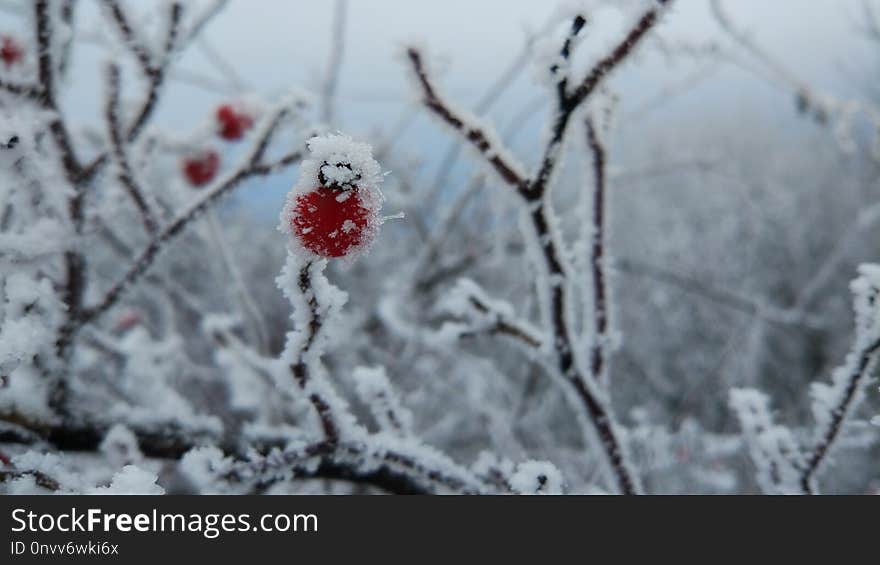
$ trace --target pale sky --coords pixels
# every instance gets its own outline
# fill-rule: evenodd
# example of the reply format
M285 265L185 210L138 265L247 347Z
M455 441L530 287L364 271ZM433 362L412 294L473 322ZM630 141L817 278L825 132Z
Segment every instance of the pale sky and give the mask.
M537 30L556 9L557 2L533 0L350 0L339 86L340 127L357 136L367 134L373 126L394 123L413 96L398 54L402 44L416 40L442 59L442 88L464 107L474 102L521 48L526 30ZM207 42L219 51L247 86L260 94L274 94L294 86L315 90L326 66L334 1L326 0L231 0L229 7L206 29ZM725 0L730 16L801 79L836 94L857 92L861 82L874 78L860 75L859 69L874 68L873 47L857 32L863 0ZM793 119L792 93L781 92L734 66L724 65L716 73L658 112L660 126L669 116L705 120L738 112L765 112L770 119ZM625 109L636 108L697 69L686 57L671 63L646 55L620 72L612 81ZM78 56L65 104L83 123L95 120L103 100L101 72L107 53L88 46ZM156 120L183 128L195 125L226 96L179 82L171 82ZM700 43L722 38L704 0L679 0L658 30L667 40ZM529 68L499 103L493 117L509 117L541 92ZM580 55L604 51L616 35L621 21L606 9L588 29ZM409 142L416 152L435 156L448 138L433 123L423 119L408 130ZM214 73L200 50L192 49L180 60L180 68L201 73ZM93 0L82 0L81 20L92 27L99 21ZM129 2L132 7L147 14L154 1ZM540 131L540 113L527 124L533 133ZM4 14L0 26L22 25ZM523 135L523 144L533 143L537 135Z
M531 0L350 0L345 53L339 85L341 105L348 110L342 118L356 122L391 119L408 94L402 65L396 56L402 44L416 39L444 59L444 88L466 104L474 100L521 47L526 29L538 29L555 10L556 2ZM247 85L262 93L278 91L293 85L314 89L325 66L330 39L332 0L231 0L227 9L207 29L207 40L220 51ZM735 20L803 79L824 88L847 91L853 78L847 66L870 54L871 47L855 32L861 13L861 0L726 0L727 9ZM718 31L708 11L708 0L678 0L661 29L666 38L701 43L718 37ZM635 65L623 71L617 81L625 98L635 100L688 71L687 61L670 69L663 64ZM218 98L214 94L177 84L168 92L175 100L159 115L177 122L193 114L191 110ZM78 67L81 88L74 91L75 103L88 113L98 106L93 87L100 85L96 52L85 50ZM606 47L618 22L606 13L589 30L584 50ZM182 68L211 72L196 48L182 58ZM527 69L522 86L511 93L512 97L534 94ZM83 19L92 22L97 14L88 1L83 3ZM749 95L752 86L745 80L735 86L740 95ZM725 72L727 80L738 81L743 78L735 72ZM141 11L153 2L129 2Z

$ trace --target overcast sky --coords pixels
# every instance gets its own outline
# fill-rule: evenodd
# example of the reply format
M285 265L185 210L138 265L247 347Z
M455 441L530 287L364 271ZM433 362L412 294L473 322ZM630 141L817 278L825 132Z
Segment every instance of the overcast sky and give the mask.
M399 62L394 58L400 44L415 37L450 60L448 83L465 91L468 84L478 87L522 45L524 30L538 28L555 9L552 1L520 0L350 0L346 53L340 92L372 97L398 97L403 86ZM232 0L230 7L213 25L208 34L247 80L262 90L287 82L304 83L321 71L330 37L332 1ZM754 37L809 81L827 85L840 78L839 65L870 47L854 32L861 16L861 0L726 0L727 11L744 27L753 31ZM718 33L709 12L707 0L678 0L664 25L664 34L672 38L706 42ZM614 26L617 22L607 16L596 24ZM587 32L604 39L601 29L592 28Z
M398 54L402 44L416 39L443 60L442 88L463 105L472 104L521 48L527 30L537 30L556 9L554 1L518 0L350 0L339 88L340 123L336 125L356 135L366 135L371 126L392 124L400 115L412 95ZM229 63L248 88L263 94L277 93L293 86L314 90L326 66L334 1L326 0L232 0L227 8L207 29L205 38ZM857 92L868 64L874 65L870 46L857 31L862 14L862 0L726 0L725 6L734 20L804 81L837 94ZM717 71L658 113L660 123L671 116L706 117L742 112L764 112L772 119L790 119L793 115L791 96L730 65L717 65ZM698 68L687 59L672 63L645 55L638 64L630 65L613 80L624 109L634 110ZM79 52L71 88L64 102L84 123L93 120L101 106L101 62L108 57L106 51L88 47ZM706 0L678 0L659 30L666 39L698 44L721 39ZM159 122L185 128L197 124L225 95L173 81L157 116ZM603 51L619 29L620 21L611 11L602 11L587 30L587 40L579 50L582 55ZM541 92L529 69L499 103L493 118L509 117ZM447 137L432 124L423 119L407 131L415 147L428 155ZM197 47L183 56L179 68L200 73L215 72ZM81 22L92 29L100 20L92 1L82 2ZM132 7L147 14L154 1L129 2ZM537 133L542 118L539 112L527 126ZM532 143L537 136L522 135L522 144ZM5 16L4 26L16 25L16 20Z
M555 2L530 0L349 0L345 53L339 87L345 120L388 119L407 98L407 87L398 54L401 45L416 38L447 62L443 79L445 89L465 103L473 101L521 47L526 30L539 28L555 10ZM225 57L248 86L264 94L296 85L313 89L323 72L331 39L332 0L232 0L226 10L207 28L206 37ZM727 0L726 7L735 20L753 33L755 39L807 81L823 88L845 91L853 86L853 70L871 47L855 32L861 15L861 0ZM678 0L661 28L665 38L701 43L717 38L718 32L708 10L708 0ZM666 64L635 65L623 72L617 82L625 98L634 102L659 90L689 69L685 63L669 68ZM97 82L98 51L84 50L78 65L79 87L73 94L73 103L89 113L98 103L93 91ZM192 109L217 99L217 95L177 84L163 117L176 121L192 116ZM605 47L620 23L610 14L601 14L589 32L583 51ZM181 61L182 68L211 72L199 50L193 48ZM527 71L521 84L511 92L511 99L533 94ZM735 90L743 97L762 90L742 80ZM721 71L721 83L744 79L735 69ZM96 11L85 1L82 19L87 23L95 21ZM155 2L128 2L142 12Z

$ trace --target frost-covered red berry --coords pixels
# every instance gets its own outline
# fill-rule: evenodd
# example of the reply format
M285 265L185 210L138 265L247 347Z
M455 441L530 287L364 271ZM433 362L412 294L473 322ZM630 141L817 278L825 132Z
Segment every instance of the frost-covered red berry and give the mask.
M244 108L229 104L224 104L219 106L216 112L216 117L218 128L218 133L221 138L232 141L241 139L246 131L252 127L254 123L254 117Z
M215 177L220 165L220 158L217 152L212 149L208 149L195 153L191 154L184 158L181 165L182 171L189 183L194 186L199 187L211 182Z
M14 37L3 35L5 36L0 37L0 55L7 69L8 68L23 61L24 54L24 50L18 41Z
M369 247L381 222L379 215L382 199L379 187L382 177L379 165L372 157L371 148L368 144L356 142L344 135L331 135L312 138L308 141L312 157L302 162L299 181L289 195L282 217L282 230L291 234L297 247L311 254L321 257L333 258L353 256Z
M292 223L293 231L304 247L315 254L327 257L340 257L361 246L369 235L371 212L363 203L358 193L358 187L342 190L320 186L310 192L297 196Z

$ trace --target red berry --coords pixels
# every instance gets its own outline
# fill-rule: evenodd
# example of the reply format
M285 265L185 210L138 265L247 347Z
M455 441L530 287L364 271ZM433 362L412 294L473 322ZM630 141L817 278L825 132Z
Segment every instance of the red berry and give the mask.
M7 68L22 61L24 54L23 48L20 45L13 37L7 36L3 36L0 39L0 56Z
M209 149L185 158L182 163L182 170L188 181L194 186L202 186L212 181L218 171L220 162L220 158L216 151Z
M245 131L251 128L254 122L253 117L245 111L237 108L230 104L223 104L217 109L216 116L218 124L218 132L221 138L228 140L238 140L242 138Z
M329 257L340 257L346 255L365 243L370 236L370 229L372 214L369 208L365 207L356 187L348 190L334 189L320 186L310 192L297 196L291 222L293 231L305 248L320 256Z

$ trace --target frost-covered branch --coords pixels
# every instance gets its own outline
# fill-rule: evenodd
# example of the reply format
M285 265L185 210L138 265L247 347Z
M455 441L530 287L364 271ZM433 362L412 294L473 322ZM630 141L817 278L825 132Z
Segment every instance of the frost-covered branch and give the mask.
M389 381L384 369L380 367L373 368L359 367L353 373L357 393L361 400L369 409L373 418L380 429L404 438L412 436L413 414L402 404L401 400Z
M159 54L154 53L137 34L128 16L118 0L103 0L104 5L125 46L134 55L140 70L147 82L147 87L141 104L130 124L120 124L120 130L123 134L126 143L133 143L143 131L150 119L160 99L160 92L169 72L173 54L182 42L179 38L184 9L182 3L176 1L169 3L164 41ZM84 182L89 182L103 167L110 156L106 153L101 153L83 167L80 175ZM205 18L214 16L220 10L206 12ZM206 20L199 25L205 25Z
M18 479L32 477L36 485L51 491L56 491L60 489L58 481L44 473L34 470L28 470L22 471L0 468L0 483L3 483Z
M655 0L655 5L644 12L619 43L605 56L596 63L573 91L569 91L568 86L570 79L566 73L557 77L557 95L555 116L552 120L550 137L544 148L543 156L537 171L532 178L525 194L532 199L540 198L546 190L559 158L567 129L574 114L605 80L610 73L627 60L644 37L657 23L661 11L669 4L671 0ZM569 55L568 51L571 39L579 33L585 22L585 17L578 15L573 20L571 35L566 41L560 54L566 61Z
M607 365L609 334L609 310L605 255L606 180L606 149L599 137L594 120L588 119L585 124L587 136L587 145L592 155L593 185L591 240L589 264L591 272L593 327L593 333L590 357L590 367L593 378L600 383L607 382Z
M389 432L369 433L357 423L345 400L339 395L326 372L321 358L332 336L331 330L339 323L340 310L348 297L331 285L323 273L327 260L300 259L290 253L278 283L291 302L296 329L289 334L282 358L288 363L297 387L310 404L319 422L321 440L308 446L284 450L280 455L272 455L260 460L256 473L250 464L248 474L283 473L304 460L317 458L319 464L348 465L346 474L356 476L372 473L377 464L395 474L401 474L424 489L435 485L455 492L480 493L487 488L466 470L439 453L423 445L408 434L409 418L386 384L375 372L356 371L362 381L362 399L371 402L371 409L378 421L390 426Z
M752 389L735 389L730 391L730 406L737 415L751 457L757 469L757 478L762 491L768 494L791 494L798 491L798 479L803 463L799 448L791 431L786 427L775 423L770 411L769 400L763 393Z
M183 5L177 1L170 3L167 17L166 32L161 53L157 54L152 53L137 34L118 0L103 0L111 15L111 19L119 31L125 45L133 54L138 62L140 68L148 83L147 91L143 101L132 122L126 130L126 139L130 142L134 140L148 121L159 99L159 92L165 81L171 56L176 47L183 13Z
M442 304L443 310L459 318L467 321L467 323L447 323L440 332L461 339L484 333L505 335L524 345L529 349L538 350L544 345L544 340L537 329L527 322L517 318L511 305L503 301L491 299L483 289L473 281L461 278L447 295Z
M118 168L118 179L139 211L146 233L151 234L157 230L156 221L144 195L143 191L135 179L126 149L123 137L120 115L120 72L118 66L112 64L108 67L107 74L108 98L105 112L112 149L112 154Z
M854 344L843 365L833 372L830 384L813 383L811 390L813 401L812 409L815 424L809 437L799 446L789 429L774 423L769 411L769 401L763 393L750 389L736 390L731 393L731 406L738 416L753 459L758 469L758 477L764 492L776 492L813 494L818 492L817 475L837 445L848 420L862 400L871 375L875 369L880 348L880 265L861 265L860 275L851 285L854 296L855 324Z
M423 104L466 139L491 165L500 177L508 184L522 191L526 190L527 182L525 174L518 163L516 163L502 146L496 134L474 117L453 109L440 95L430 78L421 52L414 47L408 47L406 54L423 95Z
M817 493L816 476L834 448L847 421L863 398L866 385L876 367L880 340L880 265L861 265L860 276L851 285L854 296L855 322L855 341L844 365L833 372L830 385L815 382L810 392L813 398L813 414L816 421L812 446L808 447L805 465L800 478L800 484L804 493Z
M572 328L571 310L573 303L570 293L572 272L564 253L555 215L550 208L548 194L549 182L560 158L563 141L572 117L612 70L625 61L645 35L656 24L661 10L669 2L660 0L644 12L610 53L598 61L572 92L568 88L570 70L566 63L570 56L574 40L587 21L581 13L574 17L571 28L559 52L561 62L554 63L550 70L556 82L557 106L552 122L550 135L537 171L532 177L527 177L501 144L489 127L466 113L455 109L439 94L430 77L422 53L412 46L406 50L406 55L421 91L424 105L445 123L466 139L503 181L517 192L528 205L526 212L530 221L532 245L537 253L535 260L547 282L538 287L539 301L544 305L551 342L553 346L550 364L584 411L585 429L595 431L611 476L621 492L631 494L640 492L640 485L626 457L625 449L606 394L600 388L593 366L584 368L576 353L575 334ZM597 169L604 171L604 153L599 156L602 162ZM604 184L604 173L597 180Z
M323 342L328 338L324 334L327 330L324 320L325 315L332 315L329 309L339 309L344 299L326 281L322 273L326 263L309 261L300 267L297 276L296 287L299 292L294 294L285 286L292 303L300 327L298 331L296 345L288 344L287 349L292 356L290 370L299 388L312 405L320 421L325 441L331 445L338 443L340 436L339 423L331 405L335 394L325 381L325 377L316 374L323 348ZM319 294L322 290L331 293L322 304ZM322 288L316 288L312 278L317 276ZM290 259L286 267L292 271Z
M490 84L474 107L474 112L478 115L485 115L523 72L528 66L529 60L533 55L534 45L539 34L530 35L526 40L521 50L499 74L495 81ZM467 140L459 137L454 139L441 159L437 172L432 182L428 197L435 198L446 185L449 180L451 171L456 163ZM516 120L517 127L521 127L524 120ZM439 235L443 236L445 232L441 230ZM510 136L506 135L502 139L506 140ZM453 219L457 216L449 216Z
M75 333L76 329L102 315L114 305L125 292L145 274L167 244L184 231L186 227L204 211L215 204L249 177L269 175L280 168L292 164L301 158L301 152L290 153L273 162L264 162L264 156L273 135L290 111L290 106L285 104L276 109L257 135L253 147L244 157L238 166L205 191L199 198L158 231L129 267L125 274L115 283L108 290L97 304L89 308L78 317L70 333Z
M22 96L34 100L39 99L41 92L39 87L27 84L23 84L5 79L0 79L0 89L17 96Z

